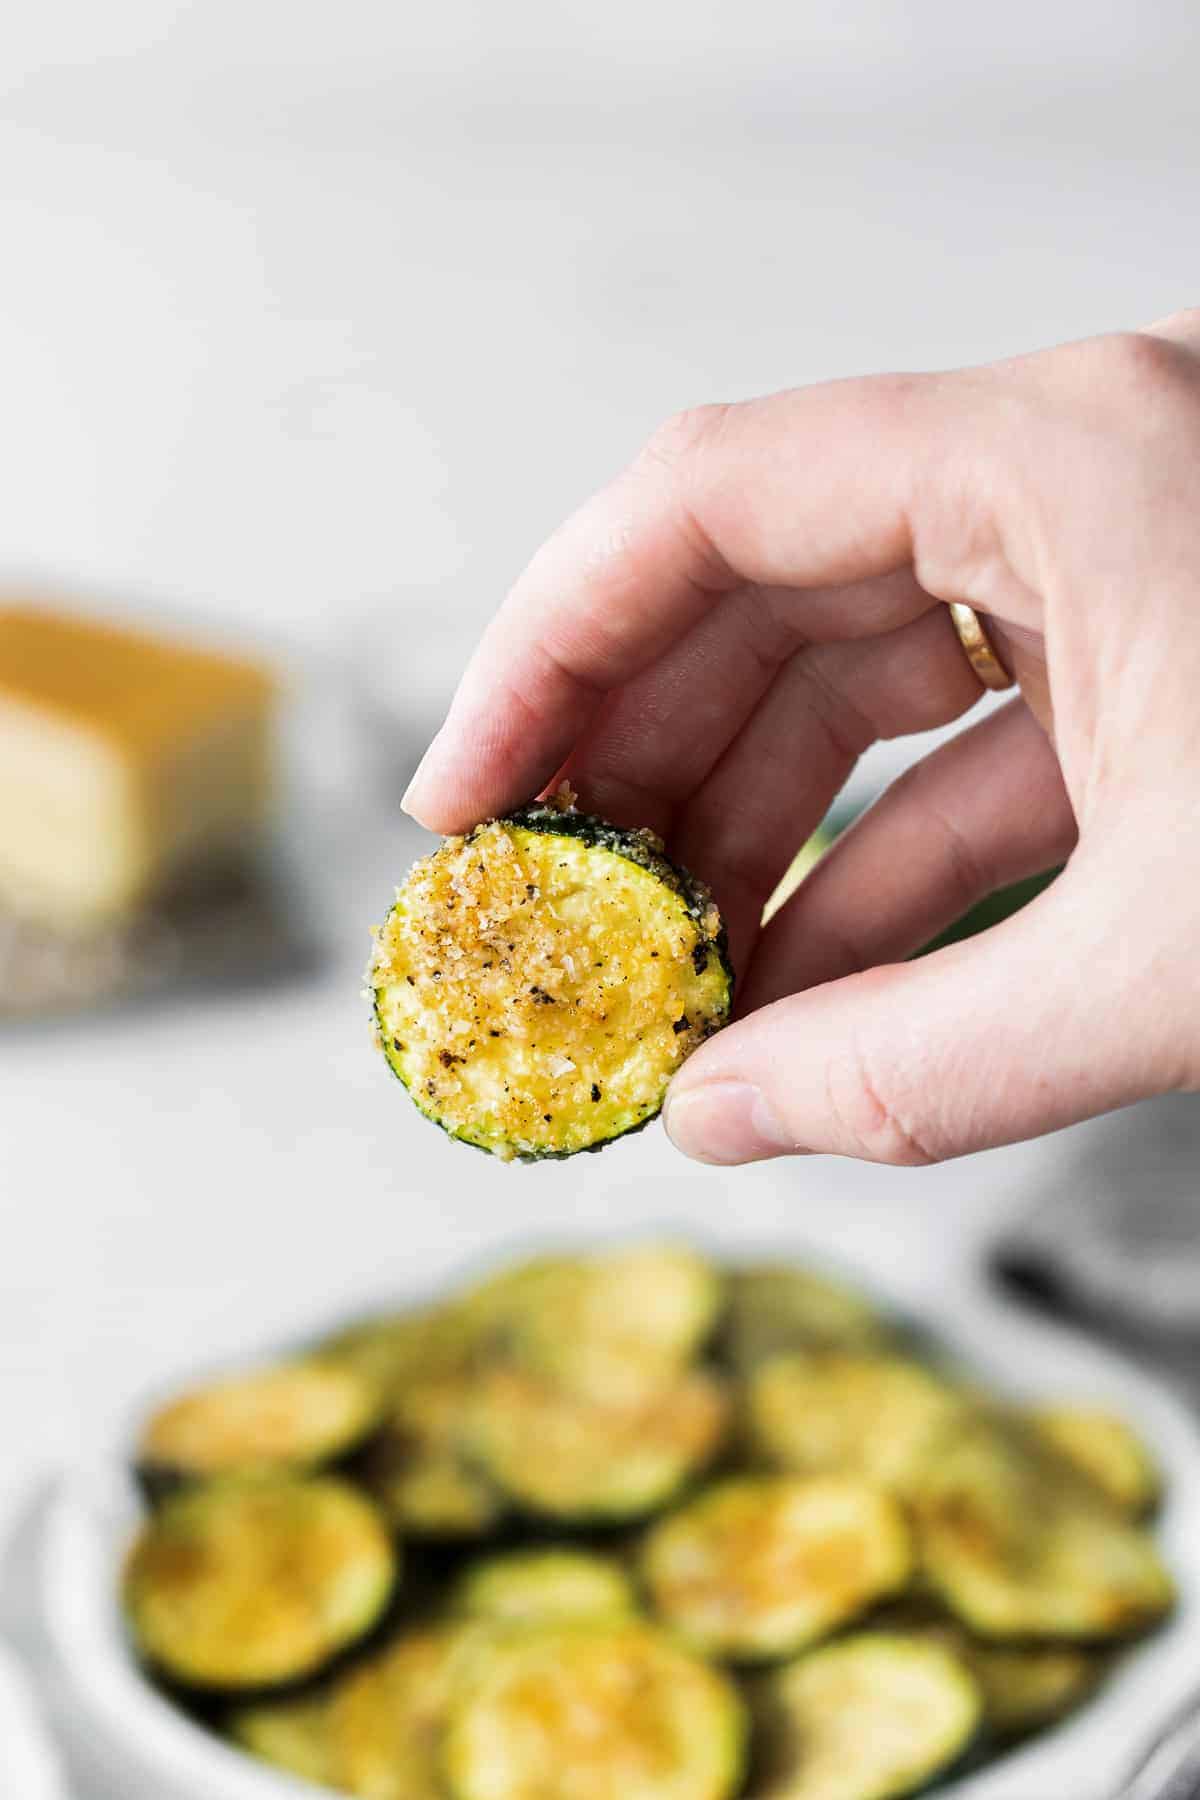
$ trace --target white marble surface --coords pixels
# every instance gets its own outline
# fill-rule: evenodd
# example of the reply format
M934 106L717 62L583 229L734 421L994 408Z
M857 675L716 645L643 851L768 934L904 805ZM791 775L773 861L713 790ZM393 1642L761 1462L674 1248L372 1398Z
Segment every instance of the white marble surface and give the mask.
M51 0L0 20L0 578L67 583L206 614L353 661L370 617L375 658L428 665L435 697L478 623L539 538L670 409L840 372L956 363L1154 317L1195 299L1198 29L1189 3L1039 6L716 4L308 5ZM334 955L323 982L285 995L126 1016L0 1041L0 1525L39 1471L96 1446L147 1378L286 1333L369 1292L530 1232L688 1219L727 1238L779 1234L823 1245L911 1295L934 1300L1059 1145L1025 1147L921 1174L819 1162L725 1174L684 1168L657 1133L561 1168L505 1169L451 1147L405 1106L367 1048L357 978L366 927L417 842L398 817L349 802L338 766L322 783L318 860Z

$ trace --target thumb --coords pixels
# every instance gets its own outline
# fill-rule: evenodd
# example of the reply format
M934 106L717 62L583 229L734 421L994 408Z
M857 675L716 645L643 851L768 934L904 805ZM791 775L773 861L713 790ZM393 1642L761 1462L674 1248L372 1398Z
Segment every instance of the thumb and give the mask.
M691 1057L670 1088L664 1116L667 1132L683 1153L708 1163L733 1164L790 1154L825 1152L914 1167L1047 1132L1185 1082L1177 1078L1170 1014L1144 933L1113 920L1111 884L1074 878L1075 863L1040 898L1003 925L916 961L876 968L782 999L726 1029Z

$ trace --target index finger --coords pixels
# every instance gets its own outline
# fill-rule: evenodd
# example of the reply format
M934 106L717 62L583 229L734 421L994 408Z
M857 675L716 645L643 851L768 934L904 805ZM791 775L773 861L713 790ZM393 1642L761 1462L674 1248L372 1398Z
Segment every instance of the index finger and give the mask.
M913 560L913 496L939 454L942 377L887 376L841 382L683 414L656 434L631 468L583 507L537 554L488 627L466 671L445 722L405 796L405 808L431 828L448 833L501 813L545 788L607 695L646 668L724 594L747 584L828 587L891 571ZM815 635L852 637L880 627L850 610L816 624Z

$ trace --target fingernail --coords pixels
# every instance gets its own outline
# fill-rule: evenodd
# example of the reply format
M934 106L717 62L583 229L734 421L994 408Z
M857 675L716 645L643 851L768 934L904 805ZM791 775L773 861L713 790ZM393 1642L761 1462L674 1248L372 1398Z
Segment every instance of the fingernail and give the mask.
M711 1081L668 1099L664 1116L665 1127L673 1143L686 1155L709 1164L730 1165L796 1152L798 1147L782 1127L762 1091L751 1084L737 1081Z

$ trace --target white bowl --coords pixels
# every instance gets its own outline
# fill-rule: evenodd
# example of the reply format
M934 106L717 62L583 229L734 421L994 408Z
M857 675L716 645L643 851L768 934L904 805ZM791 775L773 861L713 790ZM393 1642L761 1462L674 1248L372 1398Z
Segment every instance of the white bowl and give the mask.
M1135 1420L1162 1464L1168 1495L1157 1533L1181 1591L1178 1612L1163 1630L1130 1653L1096 1699L1071 1719L980 1771L938 1790L944 1800L1103 1800L1159 1723L1200 1685L1200 1438L1191 1415L1157 1380L1116 1354L1065 1328L1028 1316L981 1289L965 1295L929 1324L979 1372L1016 1397L1071 1396L1109 1402ZM128 1651L117 1606L118 1571L138 1515L138 1502L118 1445L107 1465L66 1478L49 1503L40 1544L41 1623L54 1681L73 1726L129 1800L311 1800L315 1790L257 1763L198 1728L148 1684Z

